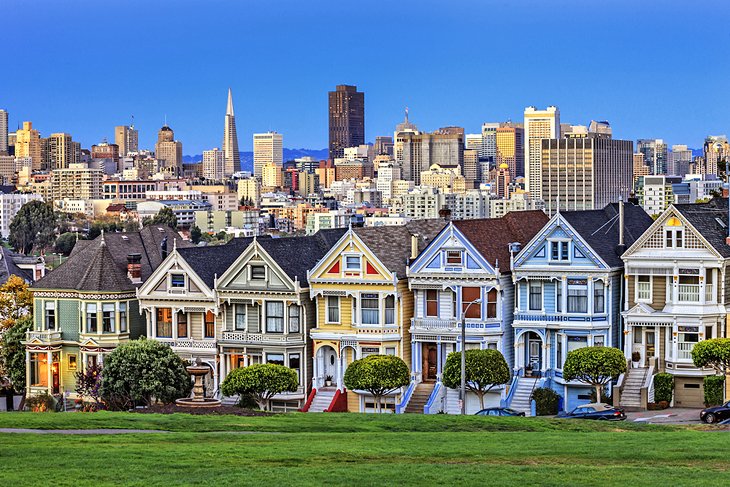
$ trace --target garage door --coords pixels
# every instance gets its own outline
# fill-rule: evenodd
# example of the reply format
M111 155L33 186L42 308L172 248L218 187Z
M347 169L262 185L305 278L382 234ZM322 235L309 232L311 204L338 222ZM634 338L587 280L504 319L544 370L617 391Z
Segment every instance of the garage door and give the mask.
M702 378L675 378L675 407L679 407L700 408L704 407L704 403L703 382Z

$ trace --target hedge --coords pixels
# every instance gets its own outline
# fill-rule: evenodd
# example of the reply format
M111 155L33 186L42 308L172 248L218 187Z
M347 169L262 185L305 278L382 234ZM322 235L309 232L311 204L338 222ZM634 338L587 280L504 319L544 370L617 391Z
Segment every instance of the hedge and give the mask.
M724 376L715 375L713 376L706 376L704 379L704 402L707 407L719 405L723 404L724 400Z
M659 373L655 375L653 380L654 384L654 402L657 403L664 401L668 403L671 403L674 387L674 376L667 373Z
M531 397L536 403L536 416L554 415L558 414L558 408L560 396L553 390L549 388L543 387L534 389Z

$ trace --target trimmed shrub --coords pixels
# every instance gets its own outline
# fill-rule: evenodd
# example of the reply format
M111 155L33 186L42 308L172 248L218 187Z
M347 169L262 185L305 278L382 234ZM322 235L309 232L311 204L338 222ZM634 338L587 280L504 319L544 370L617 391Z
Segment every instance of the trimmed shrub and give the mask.
M724 376L714 375L716 376L706 376L704 379L704 402L706 407L721 405L724 401Z
M268 364L257 364L235 369L226 377L221 385L221 391L224 396L247 395L257 403L260 409L265 410L269 409L270 401L273 396L285 392L293 392L297 390L299 384L297 374L294 370L282 365L266 363Z
M48 392L44 392L30 397L26 399L26 406L33 412L55 412L56 401L53 396L47 393Z
M510 381L510 371L505 359L499 351L491 349L475 349L466 351L465 356L465 388L478 396L480 403L480 409L484 409L484 397L492 388L506 384ZM459 389L461 385L461 352L452 352L447 357L443 373L443 381L446 386L453 389Z
M653 377L654 389L654 401L658 403L664 402L671 403L674 387L674 376L667 373L658 373Z
M558 409L560 396L552 389L544 387L534 389L530 400L535 400L536 404L536 415L541 416L558 414Z
M345 386L351 390L364 390L369 392L374 396L377 412L382 412L381 401L383 396L409 384L409 370L407 364L398 357L390 355L371 355L361 359L353 361L348 367L345 373L344 380Z

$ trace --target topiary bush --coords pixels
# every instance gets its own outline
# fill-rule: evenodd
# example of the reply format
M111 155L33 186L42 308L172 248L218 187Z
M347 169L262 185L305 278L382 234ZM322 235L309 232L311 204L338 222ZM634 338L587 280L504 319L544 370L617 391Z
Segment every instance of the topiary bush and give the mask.
M410 379L408 366L401 358L390 355L371 355L362 359L356 360L349 365L345 373L344 380L345 386L351 390L364 390L369 392L374 396L377 413L382 411L381 403L384 396L408 385Z
M654 389L654 399L655 403L665 402L669 403L671 402L674 388L674 376L667 373L658 373L653 377Z
M226 377L221 385L221 391L224 396L247 395L255 401L262 410L270 410L270 401L272 397L283 392L295 392L300 384L295 370L282 365L268 363L266 364L257 364L235 369Z
M715 375L713 376L706 376L704 379L704 402L707 407L719 405L723 404L724 400L724 385L725 377L723 376Z
M560 397L554 390L546 387L535 388L530 399L536 401L536 416L554 415L558 414L558 409Z

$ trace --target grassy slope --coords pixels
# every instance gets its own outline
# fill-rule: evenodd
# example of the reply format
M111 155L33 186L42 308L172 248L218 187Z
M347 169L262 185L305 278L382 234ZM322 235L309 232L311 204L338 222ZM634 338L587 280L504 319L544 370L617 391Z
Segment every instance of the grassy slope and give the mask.
M0 435L0 460L3 466L2 475L8 485L66 485L83 483L148 485L165 484L260 484L271 485L378 484L425 485L455 483L500 485L505 484L592 485L717 485L730 484L725 453L730 440L725 434L696 431L685 428L530 419L433 416L315 415L283 415L267 418L167 416L114 413L80 414L20 414L0 415L0 427L47 427L68 428L101 427L160 428L179 432L164 434L108 436ZM278 431L274 434L194 433L225 430Z

